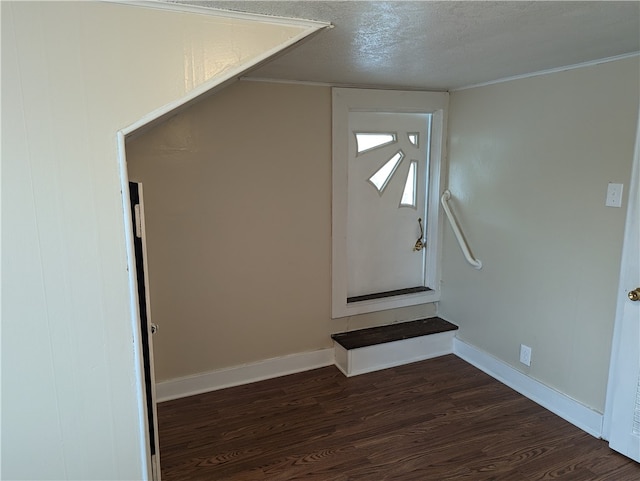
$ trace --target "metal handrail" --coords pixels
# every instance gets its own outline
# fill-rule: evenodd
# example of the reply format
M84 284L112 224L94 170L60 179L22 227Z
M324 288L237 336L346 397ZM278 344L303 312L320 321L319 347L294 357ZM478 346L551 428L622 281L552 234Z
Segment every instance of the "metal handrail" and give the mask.
M441 203L449 221L456 238L464 255L464 256L468 263L478 270L482 268L482 262L479 260L473 257L456 220L448 204L448 202L451 197L451 192L447 188L443 193L441 197Z

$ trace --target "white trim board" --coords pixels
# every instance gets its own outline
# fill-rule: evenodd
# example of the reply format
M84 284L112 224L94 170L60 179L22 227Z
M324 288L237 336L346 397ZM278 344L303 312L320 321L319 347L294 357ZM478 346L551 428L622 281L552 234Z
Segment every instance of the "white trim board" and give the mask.
M502 361L455 337L453 344L453 353L462 359L478 368L487 374L579 428L597 438L602 437L603 415L591 409L566 395L555 390L524 374Z
M162 402L273 378L337 364L332 347L320 350L284 356L165 381L156 383L157 401ZM603 415L526 375L498 359L457 338L453 338L453 354L486 373L497 380L591 435L598 438L602 437ZM412 359L411 363L423 359ZM387 368L397 364L391 363Z
M623 54L615 56L592 60L580 63L557 67L503 78L456 88L449 90L452 92L460 91L507 82L514 80L524 79L534 77L576 69L597 65L604 63L620 60L633 57L640 55L640 52L630 52L632 53Z
M333 25L329 22L307 19L245 12L217 7L211 7L188 4L167 3L169 0L101 0L110 3L115 3L124 5L156 9L181 13L185 13L196 14L257 21L264 23L279 25L296 25L306 27L312 27L316 26L333 28Z
M280 54L290 48L307 40L323 29L334 27L329 23L293 19L289 25L305 27L306 29L267 51L244 63L219 74L188 91L183 96L160 107L119 131L126 137L143 128L148 127L170 115L206 94L211 94L221 89L240 78L243 74L271 59L277 54ZM182 3L178 9L171 4L165 4L154 2L147 3L143 2L146 7L192 12L194 8L205 11L211 15L219 15L225 17L231 17L244 18L244 15L235 16L230 12L197 7L183 9ZM255 15L249 15L252 20L262 21L264 23L284 23L286 19L280 17L281 21L275 22L276 17L266 17ZM139 2L128 0L117 1L109 0L123 5L140 6Z
M347 350L334 340L335 358L335 365L345 376L349 377L434 358L452 353L452 342L456 331L447 331L363 347Z
M301 80L289 79L280 79L268 77L259 77L241 76L239 80L244 81L295 85L299 85L320 87L333 88L346 88L368 90L388 90L397 91L399 90L413 92L423 92L425 91L439 93L445 93L449 90L438 88L432 88L426 89L422 87L409 87L380 84L364 84L342 83L325 82Z
M605 63L639 56L640 52L632 52L611 57L602 58L575 64L526 73L518 75L500 78L484 82L453 88L432 88L427 86L419 87L410 87L394 85L374 84L362 84L319 82L303 80L285 79L281 79L265 77L255 77L243 76L239 79L245 81L291 84L325 87L369 89L392 90L415 91L446 92L454 92L503 83L515 80L523 79L540 76L597 65Z
M332 365L334 364L334 348L329 348L320 350L289 355L237 366L231 367L156 383L157 402L162 402L189 396L255 382Z

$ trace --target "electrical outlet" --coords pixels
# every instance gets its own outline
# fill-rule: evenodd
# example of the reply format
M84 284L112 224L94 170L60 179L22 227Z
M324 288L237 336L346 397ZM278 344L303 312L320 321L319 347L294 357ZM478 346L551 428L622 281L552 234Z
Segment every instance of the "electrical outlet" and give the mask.
M531 364L531 359L532 351L531 347L521 344L520 347L520 362L528 366L532 365Z

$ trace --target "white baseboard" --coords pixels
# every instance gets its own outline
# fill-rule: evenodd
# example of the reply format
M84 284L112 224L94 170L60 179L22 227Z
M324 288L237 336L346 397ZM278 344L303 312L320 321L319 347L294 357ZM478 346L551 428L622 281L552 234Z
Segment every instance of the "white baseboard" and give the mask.
M593 410L562 393L553 389L526 375L504 362L455 337L453 344L453 353L462 359L478 368L499 381L593 436L598 438L602 437L603 415Z
M369 371L364 365L359 365L348 374L334 354L334 348L290 355L161 382L156 384L157 402L161 402L268 379L336 364L346 374L350 376ZM506 363L455 337L452 351L456 355L511 388L593 436L598 438L602 437L603 415L598 412L522 373ZM379 359L378 369L398 364L395 359ZM448 353L446 349L430 352L427 358ZM410 356L411 362L419 360L419 356Z
M243 365L231 367L156 383L156 392L157 402L161 402L245 384L309 370L334 364L334 352L332 348L315 351L294 354Z

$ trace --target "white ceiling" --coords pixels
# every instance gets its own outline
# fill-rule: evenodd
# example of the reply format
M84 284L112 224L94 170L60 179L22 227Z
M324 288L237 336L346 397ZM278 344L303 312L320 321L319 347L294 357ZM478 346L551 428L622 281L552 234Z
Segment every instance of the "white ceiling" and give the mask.
M174 2L277 16L301 18L330 22L336 27L323 32L298 47L250 73L249 77L317 82L339 85L367 86L433 90L449 90L640 51L640 2L603 2L521 1L499 2L469 1L220 1L187 1Z

